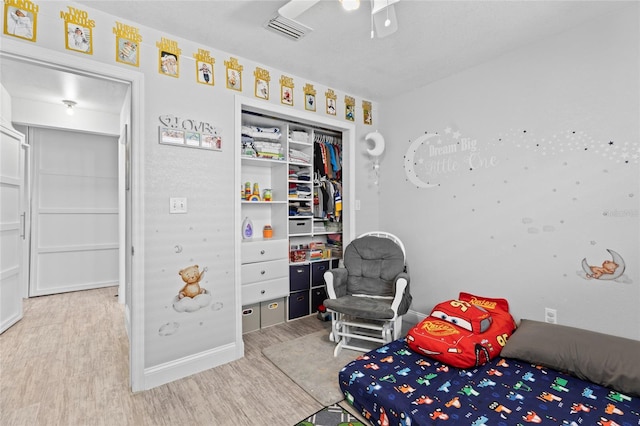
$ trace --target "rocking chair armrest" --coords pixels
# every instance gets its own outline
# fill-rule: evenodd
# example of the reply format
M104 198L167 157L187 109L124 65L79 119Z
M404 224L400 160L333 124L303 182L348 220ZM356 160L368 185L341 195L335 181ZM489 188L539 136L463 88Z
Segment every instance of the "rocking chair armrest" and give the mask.
M407 291L410 278L407 272L402 272L395 278L394 285L394 291L395 293L391 308L394 312L397 318L399 308L405 296L405 291Z
M327 288L327 294L330 299L335 299L342 296L346 295L347 287L347 282L348 272L346 268L337 268L330 270L326 271L323 275Z

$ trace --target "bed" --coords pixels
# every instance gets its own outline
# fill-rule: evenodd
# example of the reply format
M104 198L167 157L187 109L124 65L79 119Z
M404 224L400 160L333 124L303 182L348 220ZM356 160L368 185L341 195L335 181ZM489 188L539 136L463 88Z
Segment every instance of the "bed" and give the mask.
M373 425L431 425L440 423L478 426L485 425L590 425L613 426L640 425L640 342L575 328L523 319L498 356L480 367L455 368L411 350L404 337L365 354L345 366L339 374L339 385L348 403Z

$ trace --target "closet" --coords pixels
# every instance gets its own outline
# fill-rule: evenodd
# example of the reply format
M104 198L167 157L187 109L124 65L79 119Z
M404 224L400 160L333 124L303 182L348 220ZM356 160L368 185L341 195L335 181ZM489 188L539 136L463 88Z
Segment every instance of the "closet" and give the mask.
M339 266L345 237L345 222L349 217L343 180L345 159L343 139L346 131L338 127L273 111L244 105L240 112L239 165L240 169L238 187L240 203L238 238L240 242L240 291L243 333L314 314L327 296L323 276L325 271Z

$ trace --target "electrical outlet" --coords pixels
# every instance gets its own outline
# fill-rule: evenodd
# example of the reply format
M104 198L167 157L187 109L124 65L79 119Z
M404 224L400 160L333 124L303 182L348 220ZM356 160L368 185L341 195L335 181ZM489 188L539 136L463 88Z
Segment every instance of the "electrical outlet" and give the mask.
M545 308L545 322L555 324L557 324L557 310L555 309L549 308Z
M355 210L358 211L360 210L361 206L360 200L355 200L354 207Z

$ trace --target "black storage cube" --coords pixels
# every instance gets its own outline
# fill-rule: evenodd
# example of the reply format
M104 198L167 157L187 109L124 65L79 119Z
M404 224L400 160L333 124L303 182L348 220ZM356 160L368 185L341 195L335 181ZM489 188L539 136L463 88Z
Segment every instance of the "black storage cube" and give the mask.
M315 287L324 285L325 283L323 275L325 271L329 270L329 261L322 261L320 262L316 262L311 265L312 276L311 283L311 287Z
M310 267L308 263L303 265L290 265L290 291L308 290L310 287L310 274L309 276Z
M326 289L323 285L323 287L312 288L311 293L311 312L314 313L318 311L318 307L323 304L323 301L328 298Z
M289 296L289 320L309 315L310 314L309 305L309 290L291 293Z
M331 261L331 265L332 269L334 268L338 268L339 266L339 260L341 259L334 259L332 260Z

